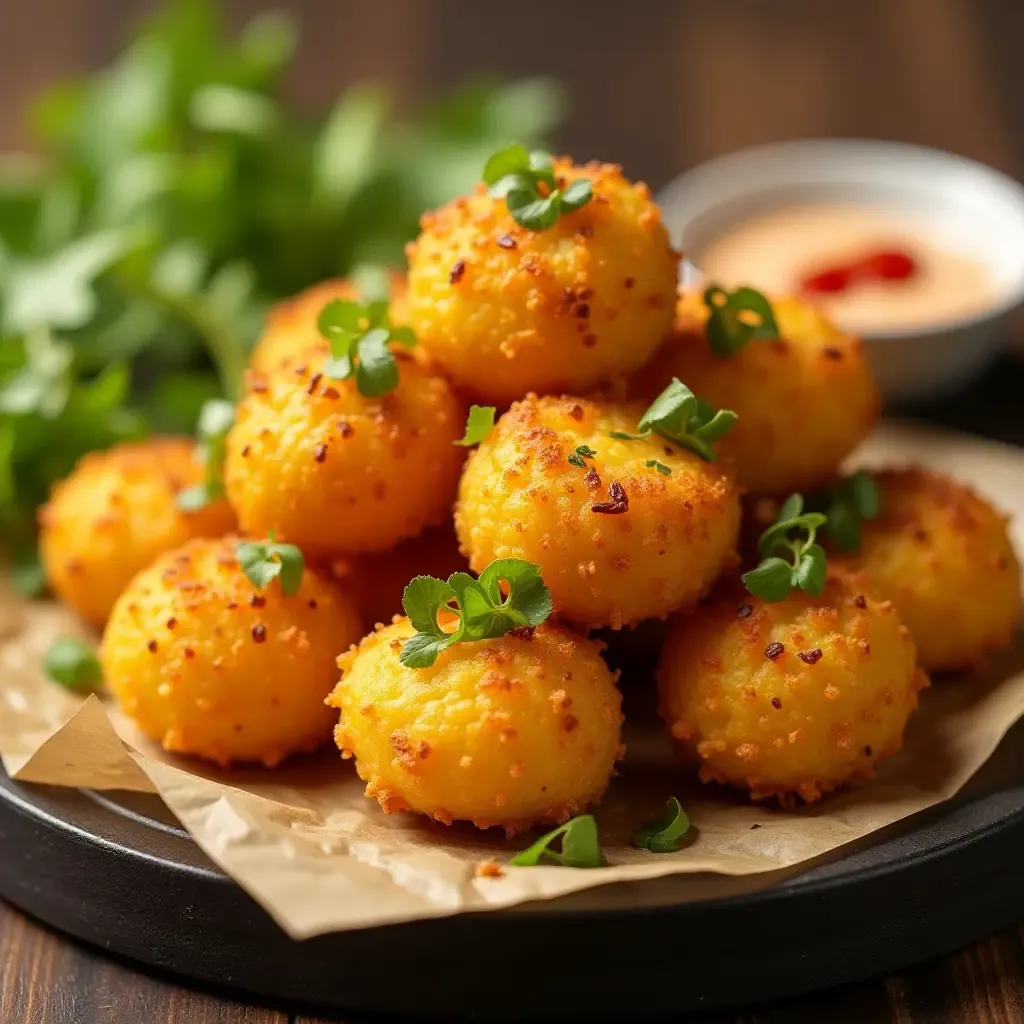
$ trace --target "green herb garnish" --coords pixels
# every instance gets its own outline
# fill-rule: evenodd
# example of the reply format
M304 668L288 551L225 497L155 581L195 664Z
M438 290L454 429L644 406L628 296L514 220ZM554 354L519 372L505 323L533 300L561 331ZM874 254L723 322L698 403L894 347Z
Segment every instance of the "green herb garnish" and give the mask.
M511 865L523 867L539 866L542 858L546 857L564 866L582 868L595 868L604 866L606 862L600 848L596 822L592 815L581 815L571 819L542 837L529 847L510 860ZM558 851L551 849L551 844L561 836L561 845Z
M672 474L671 468L657 460L653 459L645 461L645 467L650 468L655 468L658 473L662 475L669 476Z
M568 462L576 467L587 469L584 459L593 457L597 454L596 450L586 445L578 445L568 457Z
M462 571L451 575L447 582L431 576L416 576L405 589L402 604L412 624L419 631L403 645L400 662L410 668L425 668L431 666L440 652L458 642L470 642L499 637L517 628L537 626L548 618L552 610L552 599L536 564L509 557L492 562L477 579ZM458 620L457 628L449 634L438 623L438 615L443 609L454 613ZM502 580L508 585L508 595L504 598L501 588Z
M44 671L48 678L70 690L81 693L90 692L100 687L102 683L102 674L100 664L94 648L83 640L72 637L62 637L52 643L45 654Z
M486 439L494 428L495 423L496 407L471 405L468 415L463 438L452 443L463 446L471 446L479 443Z
M561 215L580 209L592 198L592 183L586 178L577 179L563 189L559 187L554 174L552 158L549 154L539 151L530 152L520 142L493 153L486 163L483 172L483 179L489 187L488 192L495 199L505 199L507 207L514 220L521 226L533 231L543 231L553 226Z
M709 346L716 355L727 357L735 355L751 340L762 338L778 338L779 331L772 307L764 295L751 287L741 287L730 293L714 284L705 290L703 298L709 314L706 330Z
M206 471L203 483L183 489L176 495L176 503L181 510L190 512L200 510L224 495L223 468L226 455L226 438L234 423L235 409L231 403L221 399L206 401L201 410L197 427L198 453Z
M828 518L821 530L833 542L840 551L851 553L860 550L863 521L876 519L881 510L881 498L879 489L871 474L859 471L812 496L809 500L811 507L821 509Z
M332 358L325 363L323 373L332 379L345 380L354 374L358 391L366 397L379 397L394 390L399 380L398 366L388 344L392 340L407 346L415 345L415 338L411 328L392 325L389 318L389 303L385 300L363 302L335 299L324 305L318 319L318 331L330 342Z
M239 541L236 546L236 555L241 568L251 583L259 590L265 589L273 579L279 577L282 593L288 597L294 596L300 588L304 570L304 561L302 551L295 545L277 542L272 530L267 541Z
M691 825L688 817L675 797L671 797L667 800L664 816L646 824L635 833L634 844L637 848L649 850L654 853L663 853L674 852L680 849L679 841L688 831Z
M816 531L826 523L826 515L813 512L804 512L804 502L801 494L793 494L788 497L779 510L775 523L764 532L759 540L758 552L762 560L758 566L742 576L742 582L751 593L768 602L777 602L786 598L792 588L797 587L814 596L821 593L827 579L827 562L825 552L815 541Z
M637 433L612 432L611 437L622 440L645 439L655 433L711 462L716 461L716 453L712 445L726 435L739 418L732 410L715 409L697 397L677 378L673 378L671 383L655 400L638 422Z

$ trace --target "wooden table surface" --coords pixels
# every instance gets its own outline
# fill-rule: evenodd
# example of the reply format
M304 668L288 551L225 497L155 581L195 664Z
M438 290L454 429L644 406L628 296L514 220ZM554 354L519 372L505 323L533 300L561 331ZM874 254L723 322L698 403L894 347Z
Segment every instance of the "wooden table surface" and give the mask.
M260 1006L219 992L193 990L170 978L143 971L49 931L0 902L0 1023L5 1024L325 1024L329 1021L359 1022L359 1017L327 1015ZM931 1024L1020 1024L1024 1019L1024 928L1018 928L946 957L890 976L738 1013L712 1014L686 1018L688 1024Z

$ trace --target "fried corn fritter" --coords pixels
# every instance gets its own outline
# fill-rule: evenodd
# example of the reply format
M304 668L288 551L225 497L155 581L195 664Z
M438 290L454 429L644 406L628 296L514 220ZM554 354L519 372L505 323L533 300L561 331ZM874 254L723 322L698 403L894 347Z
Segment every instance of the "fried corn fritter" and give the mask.
M192 439L163 437L87 453L68 477L54 486L48 503L39 510L40 554L50 586L58 596L89 622L100 627L106 620L115 601L134 574L148 565L156 556L196 536L218 536L234 528L235 516L226 501L220 500L199 511L185 512L177 507L176 497L179 491L202 482L205 473Z
M717 445L722 457L732 459L738 484L756 494L780 494L812 490L834 475L840 462L866 437L877 421L881 401L859 339L841 333L811 305L791 297L771 300L781 337L749 341L735 356L716 356L708 346L704 329L709 314L700 293L684 292L679 299L675 329L648 365L635 377L631 390L638 397L651 401L675 375L711 404L733 410L740 416L735 428Z
M310 750L330 739L332 716L322 704L336 677L336 653L359 638L361 626L354 604L345 594L306 568L298 594L286 598L277 580L261 591L252 585L237 563L234 539L195 540L163 556L135 577L116 603L99 648L104 679L125 713L168 751L198 756L225 766L233 762L259 762L271 767L290 754Z
M907 720L927 679L916 665L914 642L892 604L860 591L848 579L832 578L818 599L798 589L780 603L765 603L740 588L672 624L659 668L660 713L682 757L699 762L701 779L748 789L753 799L778 798L785 804L814 801L843 783L871 776L875 763L899 750Z
M571 398L529 396L513 405L465 464L454 518L461 546L476 573L494 560L511 556L539 564L557 614L590 628L632 625L696 603L724 567L733 565L740 515L738 492L728 472L656 436L629 441L610 438L612 431L633 432L644 407ZM580 445L596 451L580 467L568 461ZM669 475L646 463L658 460Z
M601 658L599 644L553 622L491 640L456 644L441 653L430 668L413 669L400 664L401 645L416 631L405 617L371 634L337 661L343 676L327 702L342 711L334 737L344 757L353 757L367 794L387 812L411 810L445 823L466 819L481 829L499 825L511 836L539 823L562 823L601 797L620 753L621 701L614 677Z
M320 339L317 324L320 313L324 306L334 299L359 300L360 294L356 282L348 278L337 278L321 282L272 307L268 314L266 327L252 353L250 367L259 373L267 373L273 370L286 358L299 354ZM391 302L389 313L390 321L397 325L406 323L405 304L405 275L395 270L388 276Z
M419 342L453 382L474 398L505 405L527 393L581 392L645 363L672 324L678 260L646 185L629 182L617 166L595 163L579 166L560 158L554 168L559 181L592 180L593 200L544 231L533 231L516 224L503 199L490 198L482 184L474 192L422 217L420 237L408 246L408 316Z
M448 384L403 351L394 352L400 373L397 389L377 399L360 395L353 378L338 382L322 373L330 353L325 343L288 359L270 374L255 377L249 393L239 405L235 424L228 437L224 479L228 495L245 533L260 537L273 530L279 539L297 544L309 556L383 551L448 517L465 451L452 443L462 435L465 413Z
M874 475L881 497L881 514L876 520L863 523L860 553L829 561L863 573L866 584L893 601L915 639L921 664L928 671L975 667L988 655L1007 647L1021 613L1020 567L1007 530L1008 519L964 484L923 468L885 471Z

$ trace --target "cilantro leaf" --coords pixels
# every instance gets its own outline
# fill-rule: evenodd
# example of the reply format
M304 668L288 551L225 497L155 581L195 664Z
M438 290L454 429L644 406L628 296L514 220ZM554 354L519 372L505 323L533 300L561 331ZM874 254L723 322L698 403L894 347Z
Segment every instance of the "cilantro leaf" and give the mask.
M495 423L496 407L471 405L469 411L463 438L452 443L468 447L479 443L486 439L494 428Z
M282 592L287 597L294 596L300 588L304 571L304 560L301 550L295 545L276 542L272 533L268 541L241 541L236 544L236 554L241 568L251 583L259 590L265 589L275 578L279 578Z
M821 593L827 580L827 559L824 551L815 541L817 529L827 526L828 519L824 514L804 511L804 499L799 493L791 495L782 503L774 523L763 532L758 543L758 552L762 560L756 568L744 574L741 578L748 591L770 603L784 600L796 586L815 597Z
M881 493L873 477L865 471L859 471L812 496L811 503L814 507L823 509L828 521L822 530L840 551L850 553L860 550L862 535L862 523L877 518L881 511Z
M540 838L533 844L510 860L511 865L522 867L538 866L545 857L563 866L582 868L595 868L604 866L606 862L600 847L596 823L593 815L580 815L571 819ZM560 850L552 849L552 843L561 838Z
M330 342L332 358L324 364L324 375L341 381L355 375L357 390L366 397L380 397L393 391L399 383L399 370L388 342L394 340L407 345L416 343L411 329L405 327L397 328L390 324L387 300L364 302L336 298L325 304L317 319L318 332Z
M691 825L688 817L675 797L671 797L667 800L664 816L646 824L637 831L634 837L634 844L637 848L649 850L654 853L663 853L674 852L680 849L679 841L688 831Z
M778 338L779 331L772 307L764 295L750 287L741 287L730 293L718 286L712 285L704 291L704 301L709 313L706 330L709 346L714 354L723 357L730 357L738 353L749 341L760 338Z
M645 467L650 468L654 467L659 474L667 476L671 476L672 472L671 468L657 460L653 459L645 460Z
M203 483L182 489L176 496L176 504L183 511L190 512L200 510L224 495L223 467L226 456L226 438L234 423L235 409L231 403L219 398L206 401L201 409L197 428L198 452L205 469Z
M102 683L102 674L100 664L94 648L83 640L73 637L63 637L54 641L46 652L44 662L44 672L49 679L75 692L90 692L100 687Z
M425 668L432 665L438 653L455 643L497 638L517 628L535 626L546 620L552 611L551 597L536 564L511 558L492 562L477 579L464 572L451 574L447 582L428 576L416 576L404 590L403 607L417 633L403 645L400 662L410 668ZM458 627L450 634L437 623L440 610L454 612L458 619ZM507 584L508 596L502 594L502 583Z
M591 458L597 454L596 450L586 445L578 445L568 457L568 462L573 465L579 468L587 468L585 461L586 458Z

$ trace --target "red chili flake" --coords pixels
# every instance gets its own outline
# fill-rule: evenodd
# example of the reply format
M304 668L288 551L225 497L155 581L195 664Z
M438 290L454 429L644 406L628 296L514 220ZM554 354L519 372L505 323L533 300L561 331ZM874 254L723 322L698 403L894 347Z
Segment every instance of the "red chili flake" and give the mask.
M636 283L636 279L632 277L626 277L623 282L626 289L632 289Z
M772 642L765 648L764 653L767 658L774 661L776 659L784 653L785 649L784 645L779 642Z
M866 757L871 757L873 752L872 748L869 744L864 747L864 753Z
M306 392L308 395L312 395L323 377L323 374L318 372L313 375L307 387Z
M620 483L613 481L609 486L609 501L591 505L591 511L596 513L613 515L622 514L628 511L629 504L627 495Z
M576 317L583 319L589 318L590 314L590 306L586 303L582 303L577 306L574 312Z
M309 599L307 603L308 607L312 610L316 610L318 606L316 599Z
M266 627L261 624L252 627L251 633L253 640L257 643L263 643L266 639Z
M828 359L835 361L843 360L843 353L841 349L835 346L826 346L822 351L823 356Z
M347 438L352 436L355 432L353 427L345 421L339 421L338 427L341 438Z
M815 648L804 652L798 652L798 657L807 664L810 665L816 664L823 656L823 652L819 649Z
M184 657L187 659L193 659L195 656L195 651L190 647L185 647L183 650Z
M750 830L754 830L758 829L762 827L759 823L755 823L750 826Z
M263 595L257 594L252 594L249 599L250 606L256 608L263 608L266 604L266 599Z
M583 481L586 486L591 489L598 489L601 485L601 480L599 475L596 470L592 466L585 476Z
M316 445L313 451L313 460L319 463L322 463L326 461L327 453L327 445L322 443L317 445Z
M171 616L166 623L166 629L173 630L177 625L177 619Z
M147 648L150 653L156 653L158 649L158 644L156 640L150 639L147 644Z
M502 248L511 250L517 248L517 242L507 233L500 236L497 240L497 245Z
M237 603L232 601L227 604L227 610L231 611L235 610L239 607Z
M771 702L772 706L776 709L781 709L782 705L781 700L777 697L772 697Z
M308 367L304 364L298 366L294 369L294 373L299 376L304 377L308 372Z
M321 397L331 400L335 400L339 398L340 394L336 388L332 387L326 387L321 392Z
M852 600L855 606L862 609L866 608L866 598L862 595L858 595Z
M569 416L576 421L582 421L584 416L584 412L582 408L579 404L574 404L569 411Z
M268 384L262 379L253 380L250 386L250 390L254 393L260 394L265 393L268 389Z
M587 239L593 237L594 231L593 227L590 225L584 225L578 229L577 233L580 238Z
M594 347L597 343L597 338L593 333L589 333L584 336L583 341L584 346L590 348Z
M449 280L451 284L456 284L461 280L464 274L466 267L465 261L460 259L452 267L449 274Z
M509 635L525 641L532 641L535 633L535 626L520 626L509 631Z
M742 603L737 610L737 617L741 619L749 617L753 611L752 605L748 603Z
M246 444L241 450L241 456L247 458L250 453L250 445Z

